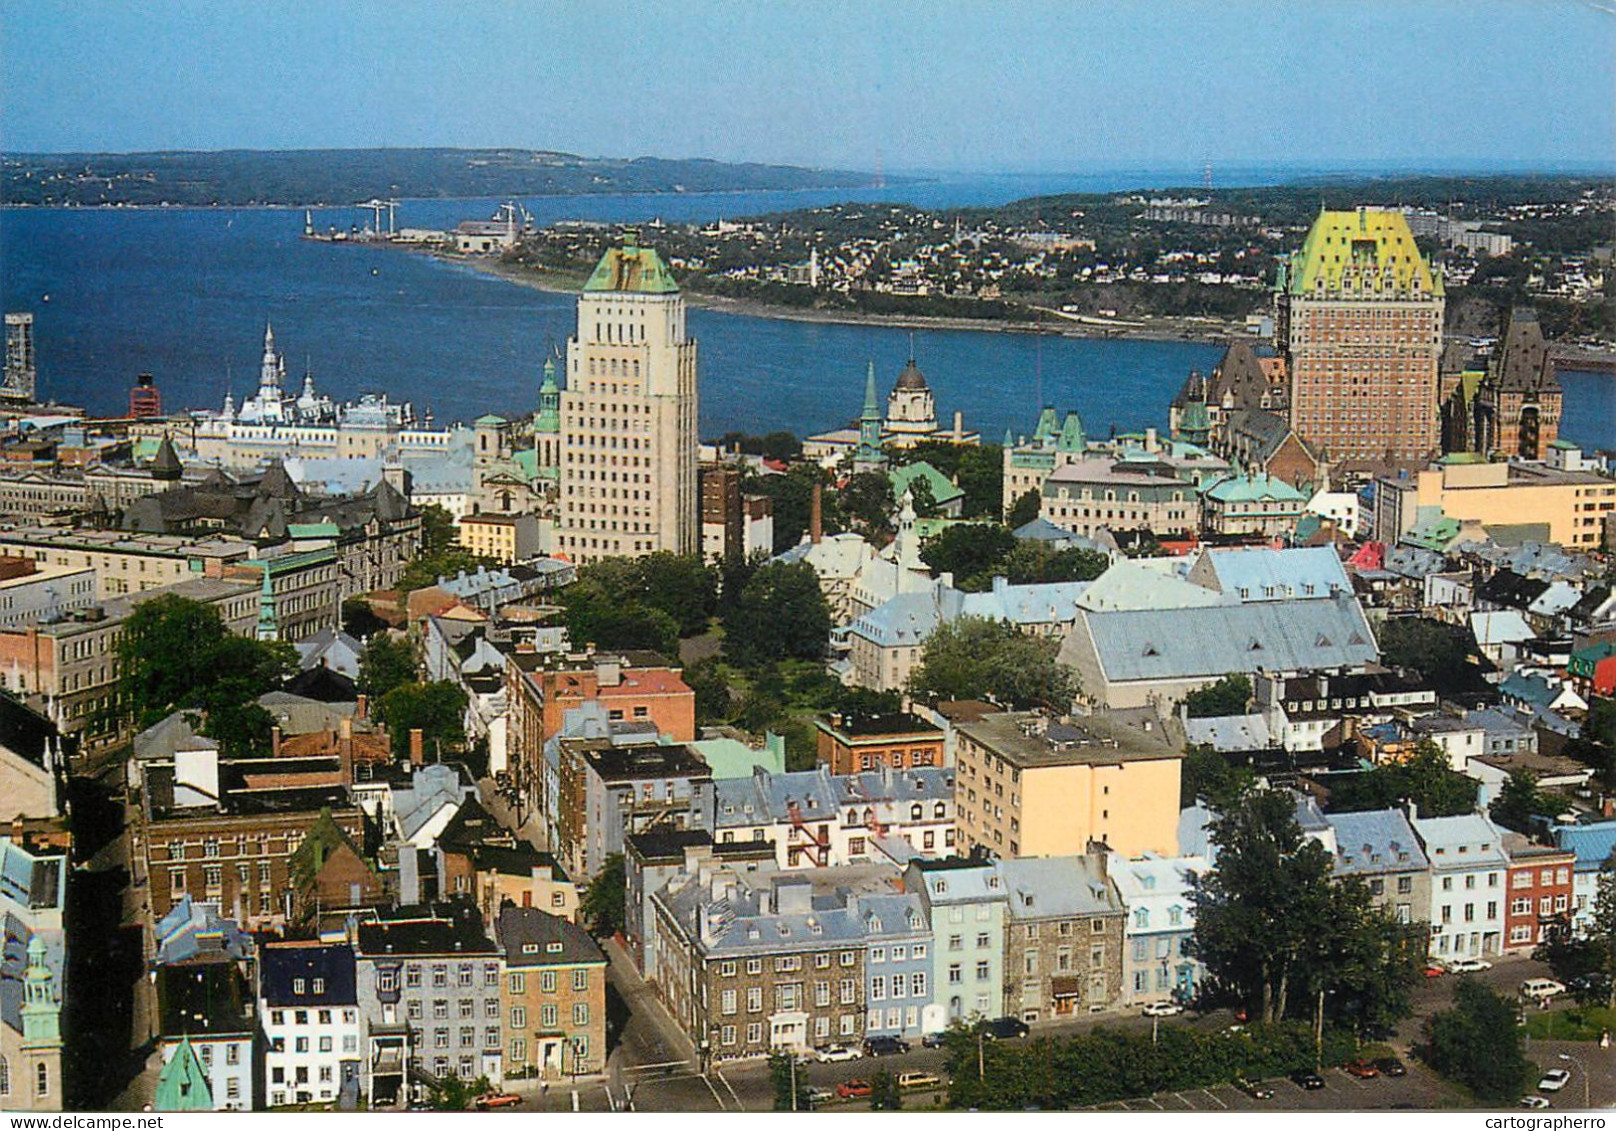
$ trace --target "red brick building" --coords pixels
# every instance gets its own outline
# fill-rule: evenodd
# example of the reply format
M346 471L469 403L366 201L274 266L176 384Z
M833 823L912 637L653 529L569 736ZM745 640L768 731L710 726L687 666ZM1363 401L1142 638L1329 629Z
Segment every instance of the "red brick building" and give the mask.
M943 729L913 714L899 712L879 715L847 715L835 713L825 720L816 720L818 761L827 766L834 776L876 769L885 764L897 769L944 765L945 735Z
M1503 845L1509 860L1507 898L1505 902L1504 952L1528 951L1547 939L1555 928L1570 923L1575 853L1536 843L1517 833L1506 833Z

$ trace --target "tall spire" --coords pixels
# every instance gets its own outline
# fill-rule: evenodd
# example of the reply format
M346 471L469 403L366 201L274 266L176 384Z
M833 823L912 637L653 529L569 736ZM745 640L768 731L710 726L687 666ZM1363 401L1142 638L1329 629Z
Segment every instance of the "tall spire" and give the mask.
M879 419L880 410L876 384L874 360L868 362L867 369L867 376L864 401L860 420L873 419Z
M855 454L855 469L860 470L869 470L880 467L885 461L882 445L882 413L876 390L874 363L870 361L867 367L865 398L859 422L859 439Z
M273 641L279 638L275 599L273 592L269 564L265 561L262 571L262 579L259 603L259 615L255 633L256 639L260 641Z

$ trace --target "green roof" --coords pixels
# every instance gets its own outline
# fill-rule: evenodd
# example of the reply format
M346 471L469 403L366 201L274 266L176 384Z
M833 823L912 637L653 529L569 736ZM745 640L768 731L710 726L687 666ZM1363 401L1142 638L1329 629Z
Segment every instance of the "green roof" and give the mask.
M1443 552L1460 535L1461 523L1456 519L1444 515L1431 520L1421 520L1399 540L1404 543L1419 548Z
M206 1075L188 1037L183 1037L172 1056L162 1069L157 1082L153 1104L154 1110L161 1112L202 1111L213 1110L213 1101Z
M474 421L474 425L493 425L495 426L507 424L507 420L503 417L496 414L489 413L479 417Z
M1205 492L1209 498L1225 503L1262 501L1305 502L1307 497L1284 481L1265 475L1250 477L1242 475L1220 479Z
M915 480L924 480L930 489L934 504L941 506L963 497L964 492L927 461L918 462L892 468L888 473L895 497L900 499Z
M601 259L583 287L584 293L615 292L650 294L677 294L680 290L670 271L654 249L637 246L632 240L622 247L608 249Z
M341 532L339 527L333 522L328 519L317 523L290 523L287 528L289 536L295 539L331 537L339 537Z
M1283 279L1290 295L1337 294L1344 289L1350 294L1390 296L1411 291L1421 295L1443 295L1443 281L1418 249L1405 216L1398 210L1363 208L1352 210L1324 210L1316 218L1300 250L1293 254Z
M512 457L512 461L523 478L531 480L539 475L537 449L523 449L515 452Z
M755 749L734 738L724 737L694 741L688 744L708 764L713 780L750 779L754 769L760 767L777 774L786 773L784 737L771 732L766 734L764 747Z

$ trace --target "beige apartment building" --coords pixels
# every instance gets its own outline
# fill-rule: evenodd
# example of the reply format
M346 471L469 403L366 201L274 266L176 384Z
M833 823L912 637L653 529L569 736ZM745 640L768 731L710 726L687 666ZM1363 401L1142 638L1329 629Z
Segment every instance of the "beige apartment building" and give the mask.
M1377 540L1394 543L1417 524L1420 508L1437 507L1448 518L1484 526L1538 524L1548 526L1548 539L1574 550L1598 550L1605 520L1616 512L1616 481L1585 471L1560 470L1539 464L1495 462L1447 462L1402 478L1380 477L1376 482L1373 532Z
M1157 722L1149 730L1105 713L1059 720L1037 712L1005 712L959 725L955 785L956 822L962 855L978 845L999 857L1083 855L1093 842L1103 842L1112 850L1129 857L1149 852L1176 856L1182 752L1167 742Z
M1445 299L1442 279L1418 249L1402 212L1360 207L1356 210L1320 211L1302 246L1280 269L1277 300L1276 344L1288 362L1290 421L1295 432L1331 461L1421 458L1439 449L1438 376Z
M560 503L556 551L579 564L609 556L642 554L663 550L687 555L699 551L697 460L697 345L686 333L685 303L672 274L654 249L638 246L631 236L624 246L607 250L579 297L577 333L567 343L567 388L561 395Z
M503 564L513 564L535 556L541 552L541 520L533 514L485 514L465 515L457 523L459 544L471 553L493 559Z
M226 564L252 559L257 551L251 542L229 537L200 538L127 532L20 527L0 531L0 555L31 558L42 566L95 571L97 582L96 599L104 600L206 576L221 577Z

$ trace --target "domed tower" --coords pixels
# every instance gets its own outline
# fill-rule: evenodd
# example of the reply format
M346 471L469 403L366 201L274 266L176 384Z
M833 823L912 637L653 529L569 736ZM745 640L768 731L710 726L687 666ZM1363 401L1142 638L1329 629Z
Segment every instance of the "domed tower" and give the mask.
M886 431L896 437L922 437L937 432L938 428L933 393L912 355L900 373L887 401L887 410L884 425Z

